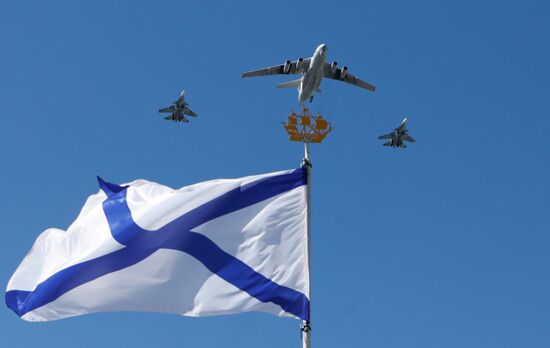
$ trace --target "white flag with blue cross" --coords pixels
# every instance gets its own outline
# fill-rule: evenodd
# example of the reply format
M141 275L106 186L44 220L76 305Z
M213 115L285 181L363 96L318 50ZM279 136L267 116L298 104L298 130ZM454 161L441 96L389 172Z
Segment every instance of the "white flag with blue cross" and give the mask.
M7 305L25 321L47 321L95 312L118 311L148 311L174 313L189 316L203 316L258 311L309 320L309 289L307 223L306 168L299 169L233 179L222 179L203 182L175 190L146 180L137 180L121 186L105 182L99 177L100 191L88 198L79 215L66 231L50 227L40 235L9 281L5 297Z

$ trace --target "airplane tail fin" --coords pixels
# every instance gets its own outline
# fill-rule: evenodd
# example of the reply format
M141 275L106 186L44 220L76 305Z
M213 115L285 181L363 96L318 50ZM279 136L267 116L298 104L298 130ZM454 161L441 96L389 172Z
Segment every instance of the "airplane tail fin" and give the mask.
M298 80L294 80L278 84L277 87L278 88L296 88L300 85L301 81L301 79L296 79Z

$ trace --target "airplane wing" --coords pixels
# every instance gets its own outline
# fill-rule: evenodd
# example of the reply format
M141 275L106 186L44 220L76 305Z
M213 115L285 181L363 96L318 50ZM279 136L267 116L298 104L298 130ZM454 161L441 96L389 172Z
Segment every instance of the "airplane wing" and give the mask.
M199 115L195 113L195 112L188 108L185 108L184 110L184 114L189 116L196 117Z
M417 141L409 135L408 134L404 134L406 135L403 135L403 140L413 143L414 143Z
M394 135L394 133L387 133L389 134L382 135L378 137L379 140L384 139L392 139Z
M159 109L159 113L171 113L175 111L176 109L175 105L173 105L163 108Z
M303 59L300 71L297 70L298 61L291 62L287 73L284 72L285 64L283 64L266 68L250 71L243 73L242 76L243 78L248 77L264 76L282 74L298 74L308 70L312 58Z
M347 72L344 73L344 77L342 78L342 68L337 68L333 70L330 63L325 63L324 68L324 77L345 82L354 85L368 90L374 92L376 88L375 86L364 81Z

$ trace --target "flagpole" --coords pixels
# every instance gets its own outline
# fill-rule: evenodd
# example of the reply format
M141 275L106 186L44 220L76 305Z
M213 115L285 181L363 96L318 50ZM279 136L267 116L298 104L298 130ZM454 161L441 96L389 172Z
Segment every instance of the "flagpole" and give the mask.
M311 168L312 168L309 155L309 142L304 142L304 158L302 162L302 167L306 168L307 174L306 196L307 198L307 249L308 271L309 276L310 280L310 316L308 321L304 320L301 325L302 341L302 348L311 348L311 328L310 324L311 318Z

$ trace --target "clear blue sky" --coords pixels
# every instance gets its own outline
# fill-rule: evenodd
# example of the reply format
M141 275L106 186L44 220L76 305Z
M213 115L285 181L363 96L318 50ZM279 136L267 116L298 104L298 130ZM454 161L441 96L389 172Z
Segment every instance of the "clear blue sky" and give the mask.
M105 1L81 2L5 1L0 4L0 97L1 217L0 278L4 286L38 234L47 227L67 228L89 194L97 192L96 173L115 183L144 178L177 187L217 177L235 177L297 167L302 156L302 145L289 142L280 124L297 105L297 91L274 88L287 77L240 79L240 72L310 55L319 43L327 43L329 57L379 88L375 94L334 81L325 80L311 110L322 112L336 127L323 144L313 146L313 241L312 310L314 347L550 347L550 204L550 148L547 137L550 130L550 5L545 1L371 1L261 2ZM5 307L0 312L0 346L81 347L115 346L148 347L299 347L299 322L259 313L200 319L152 313L103 313L47 323L26 323ZM201 115L186 125L162 121L156 110L175 99L182 88L188 91L188 102ZM384 148L376 137L397 126L405 114L409 116L409 129L418 142L403 150Z

